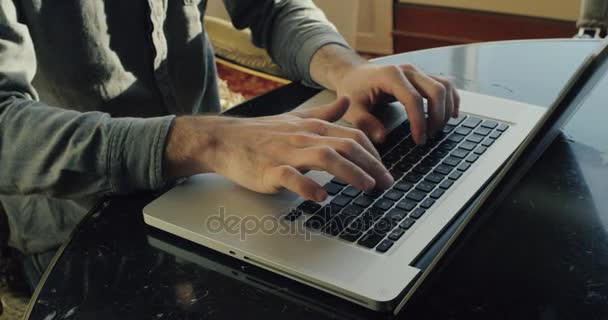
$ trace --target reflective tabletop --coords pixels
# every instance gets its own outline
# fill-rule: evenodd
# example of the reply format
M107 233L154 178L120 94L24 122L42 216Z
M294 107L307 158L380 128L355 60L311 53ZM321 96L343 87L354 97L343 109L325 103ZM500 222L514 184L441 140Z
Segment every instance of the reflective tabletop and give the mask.
M608 76L607 75L563 128L559 136L504 198L490 200L474 218L418 291L396 318L405 319L608 319ZM265 319L345 319L394 318L389 314L372 312L317 290L149 227L143 222L142 208L161 193L151 192L131 196L106 199L89 213L60 252L39 286L30 306L30 319L227 319L242 318ZM433 49L396 55L376 60L377 63L412 63L429 73L450 77L459 88L548 107L572 73L598 43L591 40L544 40L490 43ZM285 112L318 92L297 84L291 84L250 101L231 112L244 117Z

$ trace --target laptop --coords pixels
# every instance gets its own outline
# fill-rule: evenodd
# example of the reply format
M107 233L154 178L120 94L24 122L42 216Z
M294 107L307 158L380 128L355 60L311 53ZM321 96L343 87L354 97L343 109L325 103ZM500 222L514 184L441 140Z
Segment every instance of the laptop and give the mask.
M461 90L461 116L448 122L441 136L423 146L415 145L410 135L408 121L401 104L391 103L378 114L389 132L385 143L377 147L384 163L396 180L390 189L362 192L325 172L311 171L306 175L325 187L330 197L322 203L307 201L288 191L273 195L264 195L247 190L216 174L195 175L185 180L146 206L143 211L145 222L151 226L337 296L370 309L399 312L476 211L525 151L529 153L530 143L548 145L559 131L546 129L564 121L573 111L568 102L578 94L608 54L608 42L603 42L581 65L567 83L551 106L547 108ZM297 108L307 108L330 102L336 97L325 90Z

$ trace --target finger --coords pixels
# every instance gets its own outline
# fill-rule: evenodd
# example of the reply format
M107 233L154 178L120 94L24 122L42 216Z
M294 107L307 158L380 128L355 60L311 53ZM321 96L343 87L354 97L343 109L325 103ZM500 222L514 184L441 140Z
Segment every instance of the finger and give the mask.
M434 136L443 128L446 110L446 100L447 92L445 87L439 82L419 71L410 65L403 65L402 68L405 75L412 84L429 102L428 109L428 121L430 125L428 131L432 137Z
M376 158L358 143L355 140L347 138L326 137L320 136L306 136L295 139L296 147L304 148L309 147L327 146L336 151L343 157L350 161L362 169L376 181L376 187L384 189L390 187L394 182L392 177L380 160Z
M454 106L453 110L452 117L455 118L459 117L460 103L461 100L458 92L455 88L453 91L453 96Z
M287 162L294 167L299 170L309 169L326 171L331 174L345 181L360 190L370 190L376 185L376 181L362 169L349 160L340 155L337 151L328 146L317 146L315 147L305 148L289 154Z
M269 185L273 187L279 186L296 193L304 198L315 201L320 202L324 201L327 197L326 191L319 185L311 179L305 176L293 167L286 165L275 167L268 170L266 182L267 180Z
M395 66L387 66L388 76L380 85L382 91L393 96L403 104L407 113L414 141L418 144L425 144L427 140L426 131L427 133L426 119L424 111L423 99L419 92L405 76L400 68Z
M334 122L340 119L347 111L349 107L350 101L349 97L344 96L339 98L331 104L291 113L302 118L314 118L330 122Z
M361 130L333 123L325 122L324 124L324 128L319 128L319 126L315 124L312 124L310 130L318 135L336 137L346 138L355 140L358 143L376 158L380 160L380 156L377 151L373 144L369 139L367 135Z
M441 83L446 89L446 106L444 116L444 125L448 122L449 118L453 115L454 111L454 95L455 89L454 87L449 80L442 77L436 76L429 76L433 79Z
M382 143L384 140L386 135L384 125L373 115L365 108L361 107L358 108L352 107L347 115L349 122L362 131L376 143Z

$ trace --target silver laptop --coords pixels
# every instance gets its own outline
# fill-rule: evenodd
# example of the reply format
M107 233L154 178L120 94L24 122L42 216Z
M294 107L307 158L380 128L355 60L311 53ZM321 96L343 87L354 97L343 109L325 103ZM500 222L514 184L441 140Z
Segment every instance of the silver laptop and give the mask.
M425 146L415 146L409 134L408 123L402 105L393 102L378 115L390 131L386 143L378 147L384 162L396 179L396 183L389 189L361 192L324 172L312 171L306 174L324 187L331 196L323 203L307 201L287 191L274 195L263 195L247 190L216 174L193 175L143 208L144 220L149 225L348 300L374 310L389 310L398 313L472 215L463 220L459 214L466 208L474 212L548 121L553 121L558 108L588 77L594 66L608 55L608 45L604 43L588 57L568 82L550 109L460 90L462 116L449 122L442 137ZM311 99L298 108L306 108L330 102L336 97L326 90ZM449 239L437 247L437 240L445 237L449 229ZM432 256L428 258L430 247L435 247ZM422 268L421 259L428 260Z

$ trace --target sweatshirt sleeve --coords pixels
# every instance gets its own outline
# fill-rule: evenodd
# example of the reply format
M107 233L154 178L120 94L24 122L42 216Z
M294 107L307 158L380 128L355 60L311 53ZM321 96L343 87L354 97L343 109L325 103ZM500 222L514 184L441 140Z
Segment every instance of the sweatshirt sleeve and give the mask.
M302 80L306 85L317 86L311 78L309 69L312 58L317 51L322 47L329 44L334 44L349 47L344 39L327 19L321 10L317 8L311 0L224 0L225 5L231 17L234 26L239 29L250 28L252 32L252 40L255 45L266 49L271 57L292 80Z
M36 92L31 83L36 71L36 58L33 44L27 27L18 21L15 7L12 0L0 0L0 194L13 195L43 194L51 197L72 198L103 194L123 194L142 189L153 189L162 186L162 159L165 140L173 120L172 116L146 119L130 118L112 118L107 114L99 112L80 113L50 106L38 101Z

